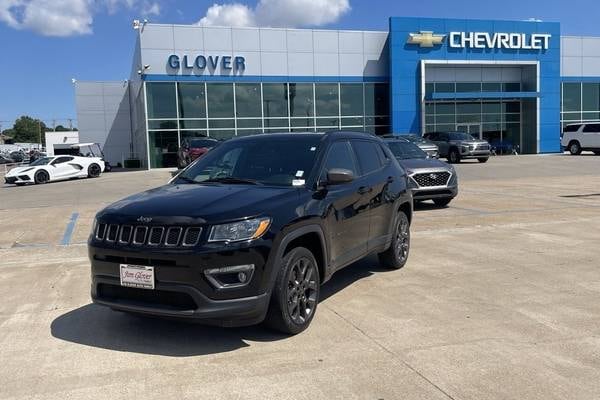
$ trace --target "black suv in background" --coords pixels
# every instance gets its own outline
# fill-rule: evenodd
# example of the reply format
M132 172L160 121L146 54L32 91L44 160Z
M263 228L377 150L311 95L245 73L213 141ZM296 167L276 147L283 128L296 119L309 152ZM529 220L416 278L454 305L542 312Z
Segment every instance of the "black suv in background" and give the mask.
M481 163L487 162L491 153L490 144L484 140L476 139L468 133L460 132L431 132L425 134L424 138L431 141L437 145L439 149L439 157L444 157L451 163L458 163L463 159L476 159Z
M410 242L409 226L412 215L412 198L404 172L386 145L377 137L362 133L332 132L324 134L266 134L233 139L219 145L180 173L168 184L118 201L97 214L88 244L92 273L91 295L94 302L118 310L169 317L187 318L224 326L252 325L265 320L269 326L284 332L294 334L302 331L311 323L319 300L320 285L331 277L334 272L371 253L377 253L384 267L401 268L407 262Z

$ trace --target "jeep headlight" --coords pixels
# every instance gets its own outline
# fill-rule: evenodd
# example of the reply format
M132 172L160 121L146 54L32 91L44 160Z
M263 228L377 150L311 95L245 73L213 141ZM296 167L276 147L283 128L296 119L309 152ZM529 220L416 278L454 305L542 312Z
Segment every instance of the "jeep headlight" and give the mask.
M272 219L265 217L234 222L231 223L213 226L209 238L209 242L229 242L250 240L259 238L266 232L270 225Z

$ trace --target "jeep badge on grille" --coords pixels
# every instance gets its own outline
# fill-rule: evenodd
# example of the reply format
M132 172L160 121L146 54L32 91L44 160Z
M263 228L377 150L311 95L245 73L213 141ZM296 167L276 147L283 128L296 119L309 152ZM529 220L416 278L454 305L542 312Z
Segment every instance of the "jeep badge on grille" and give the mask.
M137 222L145 223L149 223L153 220L151 219L153 218L149 217L140 216L137 220Z

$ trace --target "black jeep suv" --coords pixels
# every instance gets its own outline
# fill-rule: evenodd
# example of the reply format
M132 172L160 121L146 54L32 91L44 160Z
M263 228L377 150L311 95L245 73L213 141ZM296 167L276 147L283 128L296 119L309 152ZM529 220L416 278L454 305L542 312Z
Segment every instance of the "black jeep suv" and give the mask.
M91 295L94 302L122 311L192 319L206 323L227 326L251 325L265 320L269 326L287 333L298 334L310 324L318 304L320 285L329 279L335 271L371 253L378 253L382 264L390 268L400 268L407 262L410 239L409 226L412 214L412 201L406 175L388 148L379 138L364 133L331 132L324 134L308 133L266 134L234 139L224 143L191 164L166 185L137 194L112 204L97 214L88 244L92 273Z

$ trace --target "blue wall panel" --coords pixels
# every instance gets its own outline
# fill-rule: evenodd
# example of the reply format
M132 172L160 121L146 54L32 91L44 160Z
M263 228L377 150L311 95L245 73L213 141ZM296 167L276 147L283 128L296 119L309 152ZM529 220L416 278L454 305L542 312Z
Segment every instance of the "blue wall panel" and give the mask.
M540 133L539 152L556 152L560 151L560 34L560 23L509 21L473 20L397 17L391 17L389 21L390 31L390 56L391 114L393 132L422 132L420 103L421 85L420 60L459 61L536 61L540 62L540 105L539 109ZM448 44L448 32L523 33L529 35L536 33L544 33L552 35L547 50L497 49L475 49L451 48ZM409 33L418 33L422 31L432 31L436 34L447 35L443 43L432 48L423 48L418 45L407 43Z

